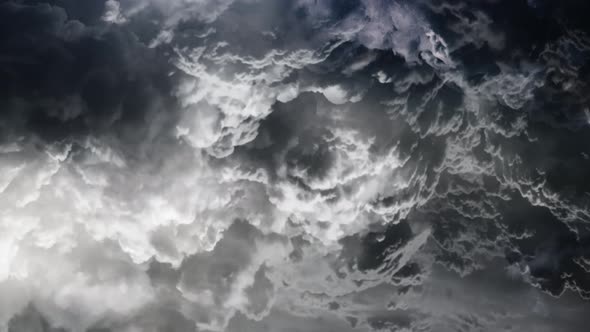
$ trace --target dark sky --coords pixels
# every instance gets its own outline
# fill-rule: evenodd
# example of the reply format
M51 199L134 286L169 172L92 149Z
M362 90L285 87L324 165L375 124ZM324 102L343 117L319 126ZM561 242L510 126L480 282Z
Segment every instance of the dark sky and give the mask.
M586 315L590 310L590 43L590 1L575 0L0 0L0 331L21 332L154 332L495 331L587 331Z

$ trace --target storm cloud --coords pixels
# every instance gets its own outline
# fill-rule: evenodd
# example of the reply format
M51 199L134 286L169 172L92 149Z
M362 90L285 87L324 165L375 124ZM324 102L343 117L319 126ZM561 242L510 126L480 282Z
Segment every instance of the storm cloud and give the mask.
M169 0L6 0L0 2L0 331L159 331L586 331L585 315L590 309L590 26L586 17L590 4L584 1L516 0Z

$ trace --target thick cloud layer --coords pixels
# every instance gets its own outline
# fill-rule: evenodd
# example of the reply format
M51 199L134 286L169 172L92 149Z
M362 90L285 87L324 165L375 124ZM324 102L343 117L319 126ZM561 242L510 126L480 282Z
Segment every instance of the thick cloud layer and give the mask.
M5 0L0 4L0 331L438 331L586 331L585 314L590 308L590 129L590 26L584 15L590 10L586 1L464 0L447 1L311 0Z

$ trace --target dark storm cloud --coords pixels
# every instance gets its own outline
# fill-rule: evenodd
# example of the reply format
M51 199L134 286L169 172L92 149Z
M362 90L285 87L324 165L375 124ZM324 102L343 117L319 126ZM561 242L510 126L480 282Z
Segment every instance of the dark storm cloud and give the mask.
M100 17L105 3L89 3L83 6L78 2L59 2L54 3L27 1L23 2L3 2L0 11L2 26L1 38L2 106L2 136L37 135L43 140L50 141L84 137L88 135L115 135L125 140L149 139L149 134L143 133L158 112L170 113L167 117L173 117L172 80L168 74L173 71L167 60L160 57L139 42L132 32L101 22Z
M505 330L584 331L583 317L590 295L590 179L589 122L590 28L584 16L590 5L580 1L519 0L321 1L188 0L14 1L0 3L0 211L0 329L15 331L321 331L329 330L474 331Z

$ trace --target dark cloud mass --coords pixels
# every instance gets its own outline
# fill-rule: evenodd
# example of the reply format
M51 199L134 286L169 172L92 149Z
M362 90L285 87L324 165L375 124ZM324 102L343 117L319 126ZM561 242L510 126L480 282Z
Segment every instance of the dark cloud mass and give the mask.
M165 332L428 331L587 331L586 317L590 309L590 23L590 2L577 0L58 0L0 0L0 331L34 332Z

